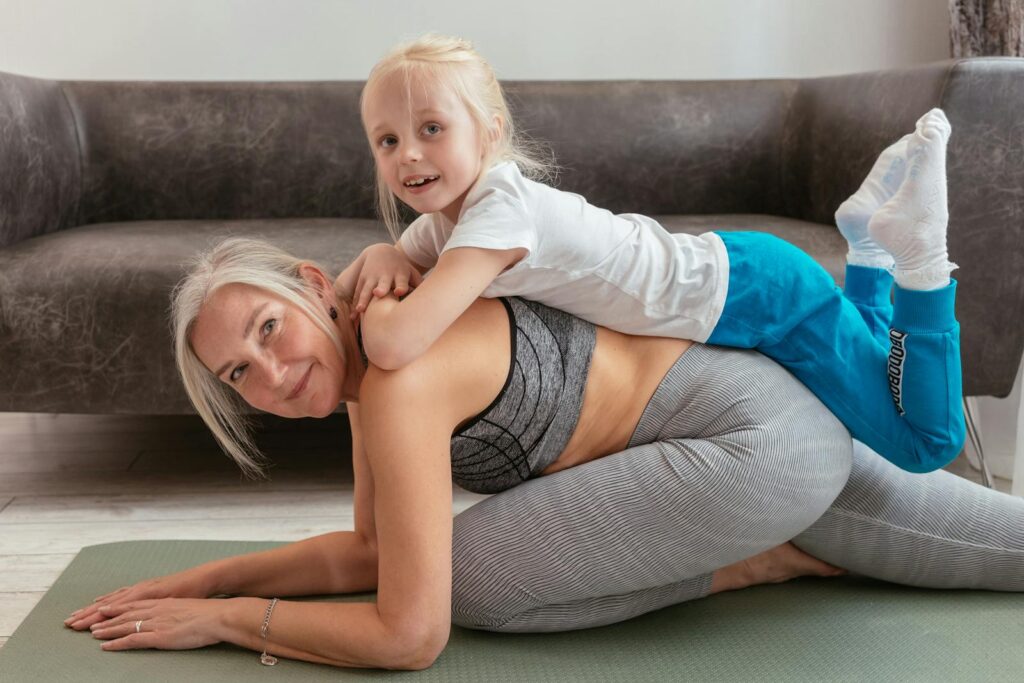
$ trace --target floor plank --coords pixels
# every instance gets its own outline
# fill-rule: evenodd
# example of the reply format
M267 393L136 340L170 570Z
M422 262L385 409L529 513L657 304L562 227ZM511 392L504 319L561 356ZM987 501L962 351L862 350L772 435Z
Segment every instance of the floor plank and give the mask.
M352 513L353 493L350 487L320 491L301 490L225 492L212 496L208 493L164 493L144 495L76 496L28 496L16 498L0 515L0 525L10 524L68 523L206 519L310 517ZM453 493L453 513L457 513L488 496L457 490Z
M354 529L352 507L328 503L331 510L328 514L311 514L303 507L300 514L283 517L262 512L263 516L247 515L231 518L197 518L189 512L181 511L176 517L134 520L24 523L0 523L0 555L15 555L76 553L84 546L128 540L205 539L228 540L297 540L332 531ZM453 503L453 515L477 501L466 498Z
M96 471L123 471L128 469L138 456L138 450L121 450L116 447L84 453L79 451L64 451L48 449L30 449L20 452L8 450L5 446L0 462L0 476L14 473Z
M297 540L336 530L352 530L353 524L351 512L341 512L330 516L298 516L284 519L258 518L218 519L203 523L188 519L129 521L103 523L92 522L74 523L0 524L0 555L48 554L53 553L76 553L84 546L130 540L160 540L183 539L210 540Z
M35 592L0 592L0 604L3 608L0 612L0 637L9 638L24 619L29 614L45 593L45 591L37 591Z
M21 435L30 434L43 435L72 433L85 434L111 434L122 435L162 433L169 435L197 434L209 436L209 431L198 415L122 415L96 414L0 413L0 435ZM292 431L308 434L320 431L328 432L347 427L348 421L344 414L335 414L323 419L314 418L288 419L270 415L252 415L253 425L259 430L277 433Z
M257 482L245 480L237 470L192 472L187 470L167 472L101 472L83 471L72 474L59 472L19 473L6 474L0 477L0 496L34 495L44 493L58 496L92 494L99 495L185 492L190 491L261 490L277 490L282 488L312 490L336 489L351 481L351 466L339 465L330 468L301 470L271 469L269 481Z
M219 449L175 447L143 450L129 469L139 472L164 472L185 469L192 471L208 471L212 470L238 472L238 466ZM320 446L312 446L307 442L303 442L301 450L288 454L278 452L266 452L270 449L263 449L263 454L271 460L274 470L315 468L350 462L350 452L338 445Z
M63 554L9 555L0 555L0 592L28 592L45 591L49 589L75 556L72 552Z
M352 491L327 490L323 491L298 491L226 492L212 496L208 493L185 492L168 494L92 496L55 496L19 497L0 514L0 525L13 524L108 522L129 522L152 520L192 520L246 518L282 518L300 516L331 516L352 509Z

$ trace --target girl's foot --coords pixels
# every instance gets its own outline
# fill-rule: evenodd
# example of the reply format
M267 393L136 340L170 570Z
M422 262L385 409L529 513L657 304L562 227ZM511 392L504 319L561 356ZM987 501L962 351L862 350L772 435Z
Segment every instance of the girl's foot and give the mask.
M906 177L896 193L874 213L868 224L868 233L880 246L891 254L894 260L894 275L897 285L906 289L924 290L941 288L949 284L949 273L956 266L948 261L946 238L948 219L946 177L946 145L952 129L942 109L933 109L918 120L915 131L908 142Z
M710 593L733 590L766 583L779 583L803 576L817 576L826 577L844 575L846 571L828 564L801 551L790 542L781 545L716 571L713 575Z
M868 223L873 213L895 194L904 180L908 142L913 134L908 134L885 149L880 155L856 193L843 202L835 214L836 225L849 244L847 262L854 265L887 269L893 266L893 257L872 239L868 232Z

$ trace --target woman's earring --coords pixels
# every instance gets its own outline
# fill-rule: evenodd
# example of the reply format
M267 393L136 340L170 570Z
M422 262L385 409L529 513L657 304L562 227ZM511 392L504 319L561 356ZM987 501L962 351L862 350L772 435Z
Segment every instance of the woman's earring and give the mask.
M329 314L332 320L336 320L338 317L338 313L337 309L333 306L331 306L329 310Z

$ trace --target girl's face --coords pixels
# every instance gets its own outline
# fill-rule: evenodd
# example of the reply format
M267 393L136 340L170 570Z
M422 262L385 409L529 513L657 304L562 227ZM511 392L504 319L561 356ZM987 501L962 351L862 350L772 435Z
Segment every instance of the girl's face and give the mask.
M250 406L287 418L328 416L345 397L346 365L331 340L297 307L259 288L240 284L230 284L222 287L213 293L204 305L192 331L191 344L200 361L222 381L232 387Z
M425 83L413 83L408 89L402 77L390 77L377 82L364 100L363 121L380 176L398 199L419 213L442 212L452 223L457 222L464 198L482 172L486 153L477 125L467 108L449 87L431 87Z

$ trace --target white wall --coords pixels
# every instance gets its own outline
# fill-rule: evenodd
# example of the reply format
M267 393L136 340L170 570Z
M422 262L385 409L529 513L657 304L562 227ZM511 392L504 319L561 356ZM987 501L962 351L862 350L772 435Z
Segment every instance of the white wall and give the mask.
M490 60L502 79L684 78L703 79L815 76L885 68L943 59L949 55L947 0L634 0L612 4L590 0L518 0L506 3L465 0L367 0L0 0L0 70L50 78L189 80L363 79L374 62L395 42L430 30L468 37Z

